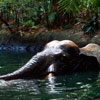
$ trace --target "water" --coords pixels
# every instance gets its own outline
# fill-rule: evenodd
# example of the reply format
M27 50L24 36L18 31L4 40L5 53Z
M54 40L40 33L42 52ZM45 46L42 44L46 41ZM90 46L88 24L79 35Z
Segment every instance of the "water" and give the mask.
M54 77L47 77L41 80L39 79L32 79L26 80L28 79L22 79L10 81L4 81L0 80L0 100L100 100L100 77L99 73L89 72L85 73L78 73L64 76ZM5 74L13 71L24 65L33 55L32 53L28 53L6 52L0 52L0 75Z

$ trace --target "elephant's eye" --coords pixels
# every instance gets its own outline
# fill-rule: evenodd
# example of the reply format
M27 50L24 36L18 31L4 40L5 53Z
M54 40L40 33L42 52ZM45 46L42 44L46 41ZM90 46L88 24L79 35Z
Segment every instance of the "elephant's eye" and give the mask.
M64 57L69 57L70 56L68 52L65 52L61 55Z
M63 56L65 57L66 55L64 52Z

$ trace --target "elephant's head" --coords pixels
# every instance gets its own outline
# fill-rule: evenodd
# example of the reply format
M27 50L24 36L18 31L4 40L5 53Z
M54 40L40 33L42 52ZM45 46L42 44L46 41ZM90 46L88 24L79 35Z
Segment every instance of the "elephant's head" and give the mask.
M57 75L68 74L74 72L83 72L90 71L94 71L98 72L100 68L99 69L99 64L97 60L99 58L95 57L98 55L94 56L94 50L96 51L95 53L98 54L97 50L99 49L97 48L100 48L100 45L99 47L96 45L94 46L93 44L91 45L87 45L89 46L84 47L85 51L87 50L87 52L91 49L91 52L89 52L93 55L89 56L91 55L88 56L84 54L80 54L83 52L80 53L80 50L82 51L83 49L84 48L80 49L79 48L74 42L73 42L69 40L65 40L61 41L51 41L53 42L46 44L49 46L48 44L50 44L50 49L53 46L53 47L55 46L51 44L54 43L56 43L56 47L57 49L60 48L61 50L61 52L57 54L54 55L53 60L53 64L49 66L48 71L56 74ZM95 47L93 49L93 46ZM92 48L89 47L91 47L92 45Z
M46 44L46 47L45 45L44 50L48 51L46 50L49 49L47 50L53 53L54 60L56 57L58 59L60 57L64 57L65 58L66 56L67 59L71 59L75 57L75 59L78 55L79 56L80 51L78 45L76 45L73 41L69 40L57 41L59 40L56 40L52 41Z
M55 75L60 74L58 75L62 74L66 74L72 72L72 71L74 68L73 64L72 63L76 62L77 59L79 59L80 52L79 48L75 43L70 40L56 41L57 40L53 41L47 44L46 47L47 48L55 48L55 50L61 51L57 53L58 52L55 53L52 59L53 63L52 61L52 65L49 66L48 71L57 74Z

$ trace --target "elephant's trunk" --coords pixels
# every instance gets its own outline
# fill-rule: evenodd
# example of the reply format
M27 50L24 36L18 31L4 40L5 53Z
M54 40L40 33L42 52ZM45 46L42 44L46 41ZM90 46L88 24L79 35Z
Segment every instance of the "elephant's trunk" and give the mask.
M11 73L4 75L0 76L0 79L7 80L19 79L26 78L27 76L27 78L31 76L32 77L37 77L42 76L46 74L46 71L51 62L49 61L47 61L47 56L49 56L44 53L46 52L41 52L37 54L31 58L32 59L27 62L29 63L27 63L21 68Z

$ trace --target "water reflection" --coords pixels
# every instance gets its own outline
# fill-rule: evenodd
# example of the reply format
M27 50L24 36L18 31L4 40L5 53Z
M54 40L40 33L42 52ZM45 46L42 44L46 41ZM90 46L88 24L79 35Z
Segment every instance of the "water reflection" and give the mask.
M99 94L100 96L100 77L99 73L91 72L88 72L84 73L75 73L70 75L60 76L56 77L51 75L48 76L45 81L44 81L40 79L28 79L30 80L22 79L16 80L5 82L7 81L1 81L0 79L0 100L89 100L88 97L95 98L92 96L96 96L95 99ZM18 69L18 67L23 65L31 58L32 54L20 53L21 54L16 53L18 54L12 53L13 54L3 53L5 54L0 53L0 60L1 58L0 65L0 74L7 73L10 71L17 69Z
M14 99L19 100L19 99L21 100L24 96L24 100L30 99L31 100L31 98L33 98L32 100L66 100L67 96L69 97L70 94L70 96L72 95L78 95L79 93L79 91L84 93L92 89L92 84L94 84L96 82L98 75L99 74L95 73L89 72L91 73L79 73L71 75L61 76L57 77L50 75L48 76L47 81L46 79L44 83L42 80L36 79L25 80L23 79L22 81L22 79L10 81L7 83L10 83L5 85L7 86L0 88L0 98L6 98L4 99L7 100L7 99L9 96L13 96L10 100L16 100ZM1 83L1 81L0 80L0 84L3 84L5 83ZM70 97L72 98L74 96ZM72 100L72 99L68 99L71 100ZM26 98L28 99L25 99ZM1 100L3 99L0 99Z
M90 88L91 87L90 83L91 84L97 81L98 77L98 73L94 72L88 72L86 73L77 73L70 75L61 76L57 77L51 76L53 75L48 76L48 80L46 84L46 86L48 93L54 94L55 92L57 94L67 92L71 92L82 89L86 88Z
M47 90L48 88L47 93L51 94L53 93L57 93L59 92L55 89L56 87L56 82L55 84L56 77L54 76L50 73L48 76L48 81L46 85Z

